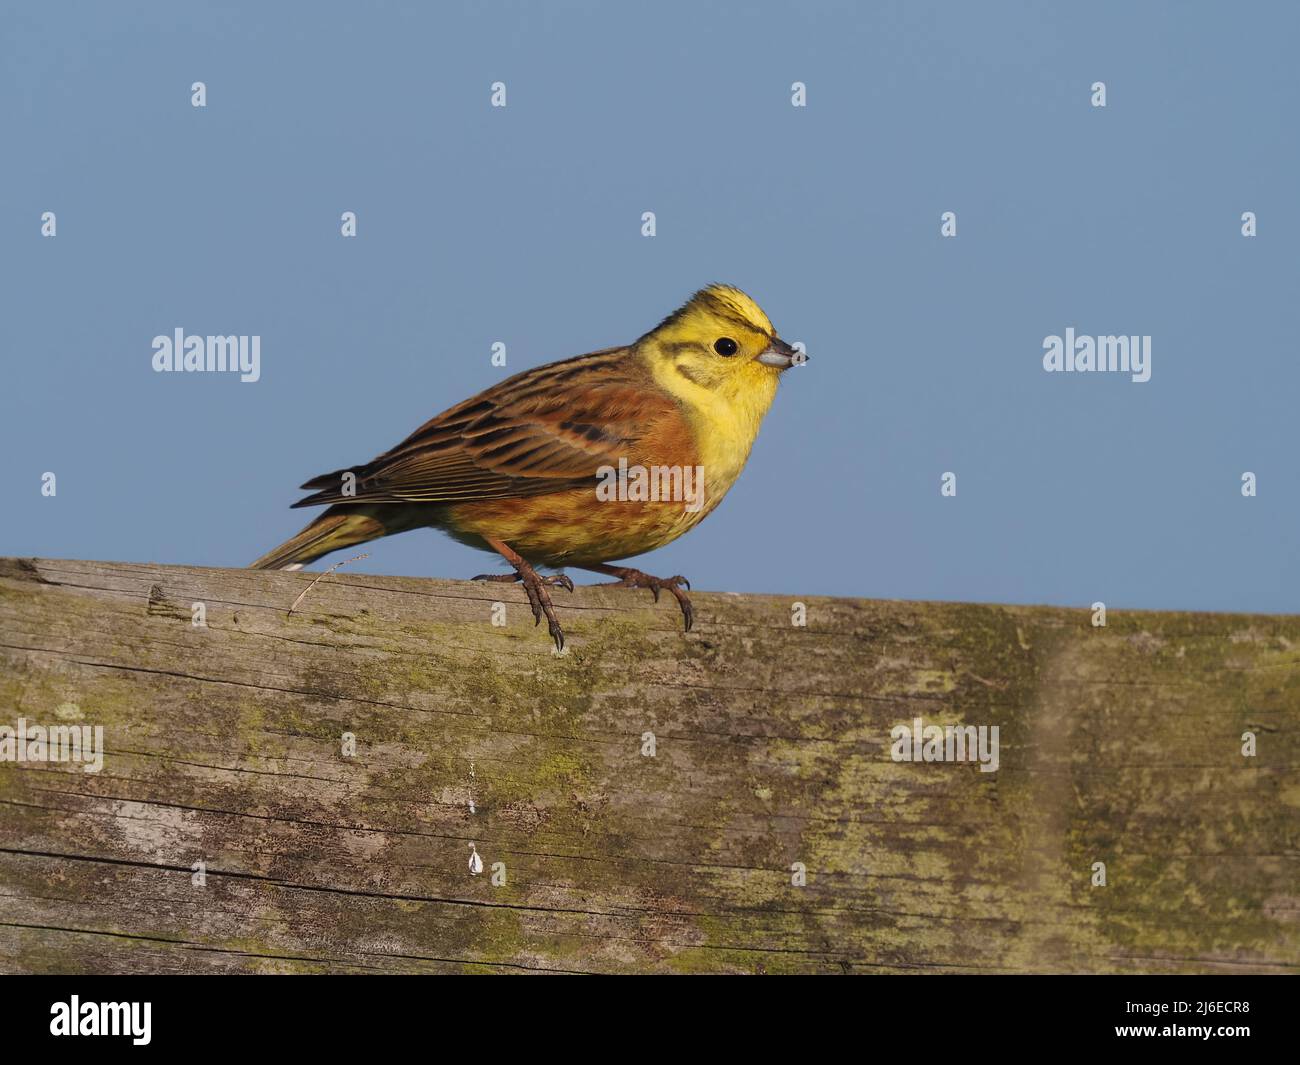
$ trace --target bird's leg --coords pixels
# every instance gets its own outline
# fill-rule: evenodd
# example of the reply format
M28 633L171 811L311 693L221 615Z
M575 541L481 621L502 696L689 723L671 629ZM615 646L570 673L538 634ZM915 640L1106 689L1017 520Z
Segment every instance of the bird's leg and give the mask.
M547 619L549 632L558 650L564 650L565 638L554 611L553 603L546 589L550 586L561 586L572 592L574 587L572 580L563 574L548 576L539 575L531 565L505 543L490 537L483 538L515 568L514 574L479 575L471 579L498 582L522 581L537 625L544 615Z
M597 564L578 567L595 572L613 576L620 579L603 586L610 587L644 588L652 591L655 601L658 601L661 588L669 590L679 602L684 619L684 629L689 632L693 624L693 609L689 598L680 586L690 589L690 582L680 575L667 578L654 577L634 568L612 566L605 564Z

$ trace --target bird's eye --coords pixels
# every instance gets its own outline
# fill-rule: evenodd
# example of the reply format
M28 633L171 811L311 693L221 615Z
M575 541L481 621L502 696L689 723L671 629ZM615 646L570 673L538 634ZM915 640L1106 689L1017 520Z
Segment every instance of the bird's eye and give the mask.
M736 341L728 337L722 337L715 341L714 345L714 349L719 355L726 356L732 356L739 350L738 345Z

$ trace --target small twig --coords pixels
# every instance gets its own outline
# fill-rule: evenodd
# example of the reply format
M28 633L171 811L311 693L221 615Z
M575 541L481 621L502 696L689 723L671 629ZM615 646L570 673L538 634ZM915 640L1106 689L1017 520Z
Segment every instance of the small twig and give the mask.
M362 553L334 564L317 576L309 585L295 600L287 612L287 616L291 615L305 597L320 580L332 573L343 565L369 557L369 553Z

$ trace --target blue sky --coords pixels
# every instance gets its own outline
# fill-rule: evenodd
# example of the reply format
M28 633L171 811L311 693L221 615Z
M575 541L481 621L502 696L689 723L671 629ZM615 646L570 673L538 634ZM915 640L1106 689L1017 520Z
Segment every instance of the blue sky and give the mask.
M1296 447L1300 69L1294 59L1300 8L1292 4L699 4L251 4L19 3L0 12L0 285L7 299L0 320L1 553L241 566L298 529L308 514L287 509L307 477L374 457L430 416L514 371L636 338L705 282L744 287L814 360L786 377L744 475L718 511L688 536L640 561L649 572L688 574L699 588L879 597L1282 612L1299 610L1300 449ZM261 335L261 381L152 371L151 339L180 327L191 333ZM1152 379L1044 373L1043 338L1065 332L1152 336ZM485 558L429 530L376 542L358 570L456 578L483 571ZM359 236L341 238L339 215L357 212ZM508 107L489 107L492 82L506 82ZM942 212L957 212L958 236L940 237ZM790 106L792 82L807 83L808 107ZM1259 236L1241 236L1242 212L1257 213ZM490 365L492 342L507 344L507 369ZM192 82L207 84L207 108L190 106ZM1106 82L1107 107L1090 106L1092 82ZM645 210L657 213L657 237L639 235ZM957 497L940 496L943 472L957 473ZM57 237L41 236L42 212L57 213ZM1242 472L1257 474L1258 496L1241 496ZM57 473L57 497L40 495L43 472Z

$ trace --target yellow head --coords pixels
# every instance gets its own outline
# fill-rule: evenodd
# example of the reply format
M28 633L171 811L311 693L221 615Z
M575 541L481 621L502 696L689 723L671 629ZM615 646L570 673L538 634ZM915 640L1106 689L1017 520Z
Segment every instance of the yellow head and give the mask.
M715 284L703 289L636 343L637 352L649 361L659 377L666 369L705 389L732 393L752 386L770 394L780 372L804 358L778 337L768 317L750 297L734 287Z
M657 384L679 401L692 432L699 463L705 467L708 501L705 512L713 507L742 470L762 421L776 393L780 372L806 357L778 338L766 314L744 293L728 286L714 285L700 291L633 346L634 355L646 361Z

